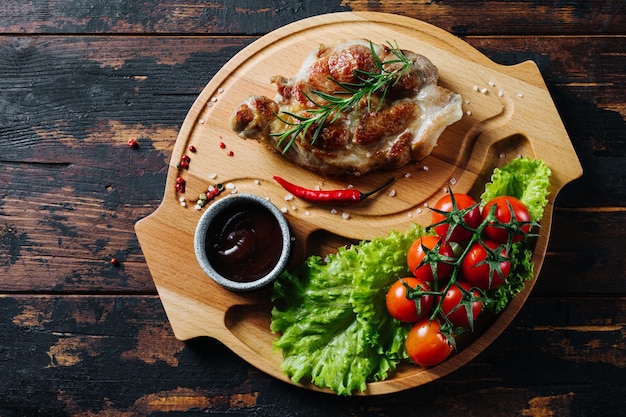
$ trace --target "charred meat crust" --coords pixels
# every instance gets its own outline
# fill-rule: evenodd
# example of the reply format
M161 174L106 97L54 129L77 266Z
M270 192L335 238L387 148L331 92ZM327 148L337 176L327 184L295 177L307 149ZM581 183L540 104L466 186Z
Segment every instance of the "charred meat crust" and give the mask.
M401 66L391 48L385 45L374 45L365 40L357 39L337 43L331 46L320 46L306 57L298 73L292 79L281 75L274 76L271 81L275 84L277 93L274 99L252 95L236 109L231 118L231 128L243 137L259 140L271 149L282 153L285 158L298 165L326 176L359 175L382 168L392 169L427 156L432 150L444 129L462 118L461 96L438 85L438 70L429 59L412 51L401 50L411 63L407 70L401 73L384 96L378 92L347 111L336 115L332 123L327 122L314 139L312 128L305 137L297 137L286 151L276 137L291 127L278 118L294 123L299 122L287 113L309 117L314 108L326 103L316 92L335 94L341 91L340 83L358 83L368 73L381 73L376 61L384 63L384 69L390 71ZM377 53L377 60L372 54L372 49Z

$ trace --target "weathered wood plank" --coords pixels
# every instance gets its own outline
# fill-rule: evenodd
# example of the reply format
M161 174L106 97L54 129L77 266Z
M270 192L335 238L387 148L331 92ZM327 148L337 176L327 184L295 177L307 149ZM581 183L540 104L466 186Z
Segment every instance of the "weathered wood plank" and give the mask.
M423 20L461 36L498 34L509 35L550 34L623 34L626 20L622 1L584 0L571 1L557 0L537 2L530 0L477 2L470 0L460 0L448 2L428 1L414 2L409 8L401 2L375 2L363 0L325 1L308 0L291 4L278 0L247 1L236 4L223 0L208 2L178 1L150 1L139 4L124 2L73 1L53 0L45 2L10 0L0 3L0 30L5 33L109 33L230 34L237 33L249 35L263 34L297 20L329 12L370 11L400 14Z
M102 155L108 144L125 142L130 138L149 138L149 145L160 150L172 148L177 131L193 101L215 72L238 51L251 41L238 39L225 40L184 38L115 38L1 37L0 45L0 160L5 161L65 163L79 163L80 153L67 151L79 148L86 142L92 145L101 144L100 159L102 164L111 164ZM100 164L95 157L89 164Z
M39 296L4 296L0 300L0 357L5 377L0 380L0 411L4 415L22 415L32 413L51 415L153 415L169 412L214 413L238 412L242 415L289 416L297 409L300 416L357 416L413 414L417 406L422 415L446 416L451 414L462 416L487 415L572 415L620 415L626 413L625 388L622 378L626 364L626 298L530 298L512 325L484 352L462 369L435 382L415 389L387 396L366 398L342 398L306 391L275 380L252 368L217 342L205 339L184 343L175 340L157 297ZM519 340L531 341L520 345Z
M568 294L585 295L605 295L626 296L626 272L622 244L626 235L626 210L620 209L613 211L557 209L553 217L553 226L544 263L533 291L535 295L560 297ZM593 282L589 281L593 276Z
M478 3L470 0L448 2L424 1L407 8L404 4L392 2L372 2L365 0L347 0L342 3L355 11L371 11L402 14L431 23L459 36L500 34L505 35L543 35L556 34L561 35L584 34L623 34L625 18L623 2L579 1L571 2L555 0L549 1L491 1Z

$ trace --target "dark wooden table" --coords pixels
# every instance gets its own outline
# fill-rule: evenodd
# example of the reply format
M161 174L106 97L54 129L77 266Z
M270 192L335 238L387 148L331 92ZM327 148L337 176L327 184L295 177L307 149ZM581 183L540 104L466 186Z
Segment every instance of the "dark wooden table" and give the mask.
M626 230L626 1L578 0L483 2L461 1L227 1L155 0L141 1L56 0L40 1L4 0L0 7L0 416L32 415L121 416L159 415L314 416L622 416L626 415ZM376 397L342 398L304 390L278 381L253 368L215 340L202 339L184 343L174 338L133 230L134 223L154 211L162 197L169 160L178 130L194 99L219 68L244 47L267 32L294 21L322 13L363 10L395 13L425 20L457 35L500 64L515 64L531 58L539 66L583 166L584 176L567 186L558 197L548 253L538 281L527 303L509 328L479 356L463 368L435 382L400 393ZM136 138L140 147L131 150L127 140Z

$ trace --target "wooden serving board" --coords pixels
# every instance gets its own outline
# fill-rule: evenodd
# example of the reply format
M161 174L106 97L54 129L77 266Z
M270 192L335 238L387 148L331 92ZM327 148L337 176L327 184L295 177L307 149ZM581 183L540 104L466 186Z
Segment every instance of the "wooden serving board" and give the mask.
M225 192L252 193L267 197L285 212L295 237L295 248L290 265L298 264L311 254L322 255L347 242L384 236L393 230L404 231L414 222L426 225L431 221L428 206L440 198L449 184L454 191L479 196L493 169L521 155L544 159L553 172L551 193L534 253L535 277L491 326L468 346L443 363L430 369L405 365L387 380L369 384L365 395L390 393L426 383L454 371L480 353L506 328L525 301L537 277L546 251L555 196L564 185L582 174L581 167L539 71L533 61L507 67L495 64L468 44L443 30L410 18L380 13L337 13L305 19L279 29L259 39L232 58L212 79L190 109L175 144L162 203L154 213L136 224L136 231L151 273L176 337L185 340L206 335L219 340L252 365L281 380L290 381L281 370L281 354L272 350L269 292L235 293L220 287L204 274L194 256L193 234L203 210L195 210L193 201L213 183L229 184ZM359 37L378 43L395 42L401 47L428 56L440 71L440 84L462 95L464 115L461 121L446 129L433 153L423 160L392 172L377 172L353 180L324 178L293 165L255 141L241 139L230 129L229 120L234 109L251 94L274 96L275 90L269 79L275 75L294 76L308 52L320 45ZM355 206L333 209L296 200L285 201L286 192L271 179L275 174L309 188L333 189L353 186L366 192L394 175L399 180L388 190ZM176 193L174 183L179 176L186 180L186 193ZM188 170L177 167L183 153L189 155L191 160ZM186 197L186 208L180 204L180 196Z

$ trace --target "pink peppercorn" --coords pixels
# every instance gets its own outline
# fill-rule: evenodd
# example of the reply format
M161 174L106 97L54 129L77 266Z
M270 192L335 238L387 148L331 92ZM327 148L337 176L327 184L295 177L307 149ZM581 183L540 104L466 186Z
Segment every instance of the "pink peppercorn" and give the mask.
M128 142L128 146L132 147L130 148L134 148L138 147L138 142L134 139L129 139Z
M229 151L228 154L228 156L232 156L230 157L234 156L234 152L233 151Z
M179 165L180 168L187 169L191 160L191 159L188 155L184 154L185 155L182 155Z
M175 186L175 190L180 193L184 193L185 190L185 186L186 182L182 177L178 177L176 180Z
M219 145L219 146L221 149L225 149L226 147L225 143L224 142L220 142Z
M196 151L196 147L194 145L190 145L188 149L189 149L190 152L195 153Z

